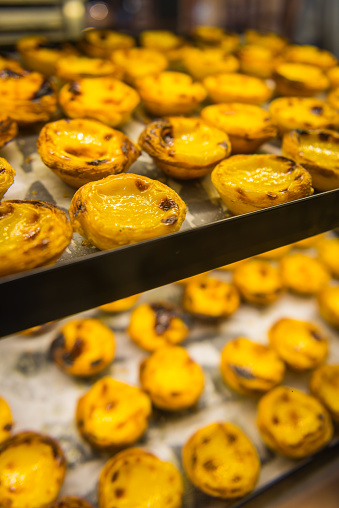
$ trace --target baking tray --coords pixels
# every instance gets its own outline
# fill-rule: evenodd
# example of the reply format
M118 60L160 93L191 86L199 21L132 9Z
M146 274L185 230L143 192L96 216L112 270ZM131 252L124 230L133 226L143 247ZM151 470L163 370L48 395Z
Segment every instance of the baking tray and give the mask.
M55 265L28 271L12 276L0 278L1 297L0 306L1 329L0 337L43 323L86 310L111 301L138 293L242 259L320 233L339 227L339 190L324 192L285 204L235 217L230 215L213 186L209 175L199 180L180 182L165 176L154 164L148 155L143 153L128 171L162 180L179 193L188 206L188 212L181 231L159 238L101 253L78 235L74 234L72 242L61 258ZM22 132L21 137L0 149L0 156L5 157L16 170L15 184L6 193L5 199L42 199L56 204L66 212L75 190L63 182L43 164L36 150L36 142L40 127L33 127ZM122 129L135 142L144 126L139 120L132 120ZM280 148L277 143L269 143L262 147L261 152L280 154Z
M315 298L303 298L286 293L273 304L263 307L242 304L236 313L229 318L212 322L191 318L189 337L182 343L192 358L203 367L205 375L205 389L196 407L176 413L154 410L148 429L143 437L136 445L151 451L164 460L170 460L183 472L181 464L181 447L194 431L206 424L217 421L231 421L243 429L257 448L261 460L262 468L258 483L254 491L245 498L229 502L210 497L195 489L184 475L185 494L182 508L239 508L283 479L310 465L316 466L317 462L324 463L338 451L338 440L334 439L328 447L312 457L302 460L292 460L275 455L264 444L255 425L257 399L238 395L224 384L219 370L220 352L228 341L238 336L246 336L259 343L267 343L267 332L270 326L281 317L304 319L318 324L329 337L329 363L339 363L339 348L338 333L326 324L319 314ZM68 469L61 495L81 495L97 508L97 483L100 472L110 455L95 451L81 438L74 424L76 402L98 377L88 380L75 379L65 374L50 360L49 351L51 342L67 319L64 319L43 335L33 338L13 335L0 342L0 377L1 395L7 399L12 409L15 422L14 432L30 429L48 434L57 439L65 451L68 462ZM116 356L112 364L102 375L110 375L119 380L138 385L138 365L148 355L130 340L126 332L130 317L130 312L111 315L95 309L75 317L91 316L99 319L114 331L117 343ZM184 287L176 284L170 284L143 294L138 303L166 300L180 305ZM283 384L308 391L309 373L295 373L288 370ZM230 280L232 274L220 271L214 275L224 280Z

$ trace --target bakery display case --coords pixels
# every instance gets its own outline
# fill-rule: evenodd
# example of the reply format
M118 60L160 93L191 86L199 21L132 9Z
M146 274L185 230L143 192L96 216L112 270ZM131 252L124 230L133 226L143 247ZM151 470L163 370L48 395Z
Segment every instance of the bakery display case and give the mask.
M304 120L302 109L286 116L286 105L273 114L275 68L275 63L259 71L255 61L246 62L244 46L259 44L261 34L253 30L238 34L207 26L194 29L187 40L198 53L208 47L205 65L214 64L224 51L232 55L234 67L220 78L209 79L207 67L193 66L201 82L194 88L186 59L177 56L185 38L169 32L144 31L139 39L109 30L102 18L102 31L85 30L80 43L53 44L55 51L66 51L59 63L46 59L45 78L32 71L33 110L22 98L26 116L20 119L20 108L5 100L6 86L0 87L4 112L11 111L3 125L8 136L0 147L0 162L10 181L5 180L1 208L2 219L14 212L35 224L42 201L45 214L58 213L59 226L51 239L38 241L32 263L18 246L16 269L7 268L7 249L0 246L0 286L2 295L0 307L0 505L29 508L98 508L132 506L182 508L257 507L285 485L295 485L320 468L336 462L339 447L336 402L339 354L336 306L337 301L339 204L336 161L337 115L335 107L321 131L292 130L299 146L291 146L289 123ZM13 469L34 476L34 462L42 455L51 473L51 488L26 493L6 483ZM14 47L6 46L7 54L0 58L0 78L6 80L27 76ZM152 204L162 195L160 203L145 215L160 217L161 227L155 233L139 222L139 195L150 192ZM114 239L104 237L112 219L106 209L114 200L128 202L129 232L113 221ZM99 2L61 1L57 7L72 13L72 5L78 4L77 27ZM322 121L326 97L322 91L306 109L317 121ZM17 46L27 67L41 64L29 47L29 37ZM214 123L220 114L237 117L235 134ZM169 70L158 68L159 76L148 76L159 48ZM77 171L78 144L84 137L89 140L80 158L84 167ZM250 94L263 84L268 96L256 102ZM214 143L211 158L199 155L200 145ZM269 43L285 46L288 40L271 33ZM108 62L109 44L125 44ZM221 96L228 85L240 104ZM129 103L119 110L114 89ZM49 50L47 41L40 39L34 49ZM252 53L267 62L267 48ZM325 152L331 172L323 169L321 152ZM19 209L20 200L29 200L32 210ZM259 123L262 130L254 142L250 135ZM46 16L53 12L55 2L46 2ZM241 95L232 79L245 82ZM107 166L113 151L120 163ZM100 138L111 144L108 156ZM194 140L187 154L184 149L190 137ZM187 86L193 95L181 93L181 86ZM125 66L130 57L134 63L132 70ZM45 232L41 226L32 238ZM79 59L78 50L88 53ZM12 235L3 229L3 238ZM31 471L24 469L32 461Z

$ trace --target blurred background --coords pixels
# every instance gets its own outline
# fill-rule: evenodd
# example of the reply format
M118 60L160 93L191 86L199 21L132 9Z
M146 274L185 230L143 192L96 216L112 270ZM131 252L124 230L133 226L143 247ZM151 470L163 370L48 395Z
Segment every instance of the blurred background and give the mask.
M190 32L193 26L202 25L220 26L232 31L241 32L248 28L253 28L266 31L272 31L288 36L295 42L305 44L313 44L333 52L339 57L339 0L333 0L121 0L0 0L0 45L10 45L23 35L31 33L39 33L49 36L52 40L77 39L83 29L91 27L110 28L124 31L136 35L141 31L147 29L167 29L184 34Z

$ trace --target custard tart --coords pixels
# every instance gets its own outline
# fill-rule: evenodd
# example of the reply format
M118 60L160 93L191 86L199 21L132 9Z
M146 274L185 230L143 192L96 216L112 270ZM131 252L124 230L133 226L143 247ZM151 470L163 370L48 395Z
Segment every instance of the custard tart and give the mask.
M273 389L261 398L258 405L257 424L262 438L268 447L278 454L294 459L300 459L311 455L326 445L333 436L333 425L327 409L314 397L306 394L295 388L281 386Z
M100 121L113 127L118 126L128 121L133 111L139 103L140 99L138 93L133 89L124 83L112 77L102 77L100 78L84 78L74 82L68 83L61 88L59 95L59 102L66 115L72 118L90 118Z
M55 122L46 124L41 131L37 143L38 151L43 162L47 166L65 182L73 187L78 188L87 183L101 179L113 174L119 174L127 170L140 154L139 148L123 133L99 122L87 119L80 119L66 120L62 119Z
M306 296L316 295L330 280L330 274L323 263L317 259L307 255L297 252L292 252L280 260L280 272L285 286L291 291L298 294Z
M226 50L230 53L234 51L240 43L240 39L239 35L233 32L230 32L222 28L214 26L202 25L197 25L191 32L191 36L195 42L198 47L206 48L217 47L221 47Z
M11 436L11 432L13 427L13 420L10 407L9 406L7 402L4 398L0 397L0 443L1 443L6 440Z
M149 123L139 137L139 146L153 158L156 165L168 175L183 180L201 177L207 174L222 160L228 157L231 151L231 144L227 135L215 127L209 125L199 118L171 117Z
M0 506L15 508L40 508L49 506L57 497L63 483L66 471L66 458L58 442L48 436L34 432L20 432L0 444Z
M120 49L127 49L132 47L135 45L135 41L133 37L127 34L107 29L92 29L90 30L85 30L79 44L82 51L87 55L94 58L98 58L109 59L114 51Z
M224 29L219 27L204 25L197 25L192 29L191 34L192 37L198 45L207 46L216 46L220 44L222 40L226 33Z
M28 124L41 121L48 121L53 114L57 109L57 96L55 86L40 73L24 71L16 72L5 68L0 71L0 104L1 112L20 124Z
M321 99L304 97L280 97L271 102L269 108L269 113L273 122L278 127L278 132L282 135L290 130L299 129L305 130L322 129L336 129L339 125L339 113L330 105Z
M136 294L122 299L116 300L112 302L102 305L98 307L101 311L108 313L117 313L126 311L132 308L137 302L140 296L140 294Z
M314 65L324 70L330 69L338 64L337 58L330 52L312 45L290 45L286 47L282 53L282 57L285 61L306 64Z
M310 389L312 393L327 409L335 422L339 423L339 364L333 365L323 365L317 368L313 373L310 380Z
M229 316L236 312L240 304L240 299L238 291L234 285L224 281L208 276L187 283L184 290L183 301L183 309L193 315L204 318L224 318Z
M152 352L167 346L173 346L182 342L188 335L189 329L179 308L168 302L153 302L142 304L138 306L131 312L128 333L133 342L146 351Z
M53 263L59 258L71 241L73 232L72 228L65 213L53 204L42 201L26 200L7 200L0 202L0 276L8 275Z
M297 319L287 318L281 318L271 326L268 332L269 340L272 347L278 355L288 366L297 371L309 370L317 367L325 361L328 354L328 341L324 332L315 324Z
M137 79L149 75L158 74L163 71L168 67L168 61L166 57L162 52L144 48L132 48L130 49L123 49L115 51L112 56L113 62L121 69L124 74L124 78L127 83L134 85Z
M85 56L73 55L69 55L62 58L57 61L55 75L62 81L76 81L82 78L92 78L110 76L119 79L123 78L123 73L114 64L111 60L99 58L90 58Z
M236 73L225 73L204 78L203 83L208 92L211 99L214 103L219 103L236 102L260 105L264 103L270 99L273 93L273 89L262 79L252 76Z
M329 86L329 81L324 72L320 68L313 65L296 63L284 62L277 66L274 71L273 75L276 85L276 91L278 95L287 96L298 96L311 97L325 91Z
M76 411L76 421L78 429L84 439L96 448L110 451L114 451L130 445L139 439L146 430L151 412L151 402L147 394L139 388L114 379L106 375L94 383L90 388L78 401Z
M321 289L318 294L317 299L318 308L321 315L329 324L339 329L339 286L328 286Z
M255 105L232 102L234 103L218 104L208 106L202 109L201 116L207 123L225 132L229 137L231 142L232 154L241 154L253 153L265 142L277 136L277 130L272 121L267 111Z
M276 53L280 53L286 46L288 43L288 39L273 32L266 31L261 31L253 29L249 29L245 31L245 41L250 44L254 44L262 46L268 48Z
M128 174L113 175L98 181L89 183L81 187L73 197L69 211L71 223L75 231L86 238L98 248L102 250L110 249L171 233L179 230L185 218L186 212L186 205L176 192L161 182L153 180L144 176L127 173Z
M206 92L203 86L199 83L193 82L192 78L186 74L179 72L167 71L159 74L145 76L136 80L135 85L144 106L148 112L155 116L178 115L191 113L206 97Z
M208 76L217 74L237 72L239 69L239 61L235 56L230 54L222 48L202 48L188 47L183 50L183 63L186 69L195 79L200 80Z
M12 167L6 160L6 159L0 157L0 201L11 185L12 185L14 181L15 171ZM0 129L1 131L1 127L0 125Z
M237 58L239 59L241 71L245 74L255 76L262 79L271 78L274 69L278 60L275 56L275 52L269 47L257 44L246 44L241 46L236 53Z
M339 134L335 131L326 129L318 130L309 130L297 129L289 132L284 135L282 143L282 152L284 156L289 157L308 170L312 178L312 184L314 188L320 191L324 191L339 188Z
M338 88L339 86L339 66L338 66L330 68L327 72L327 76L329 80L330 86L330 88Z
M4 113L0 113L0 148L1 148L10 141L17 135L18 129L17 123Z
M144 450L137 448L129 448L112 457L105 465L100 475L99 482L99 508L113 508L113 502L115 508L149 507L154 508L180 508L182 504L183 490L183 480L179 471L172 463L161 460L154 455Z
M258 305L267 305L276 301L283 291L283 283L278 269L268 261L260 259L249 259L240 264L233 272L233 282L239 291L243 299L247 302Z
M140 364L140 382L143 389L150 397L154 406L164 410L173 411L178 411L186 409L196 404L204 388L204 375L200 366L192 360L184 348L177 346L166 346L157 350Z
M293 161L280 156L262 154L264 155L238 155L232 156L218 164L211 174L212 182L226 206L235 215L249 212L298 199L313 194L313 189L311 185L311 176L304 168Z
M113 360L115 353L115 336L111 329L96 319L90 318L84 318L80 319L73 319L62 326L59 333L53 341L50 348L51 356L57 365L66 373L76 377L90 377L104 370Z
M339 87L338 87L336 88L335 88L331 91L330 92L327 97L328 104L337 110L339 110Z
M285 372L285 365L274 350L269 346L256 343L245 337L237 337L226 344L221 353L220 368L224 382L238 393L244 395L260 395L270 390L282 382Z
M184 38L168 30L146 30L140 33L140 43L142 47L149 49L158 51L162 53L167 57L170 62L175 61L180 59L181 55L181 48L184 46L185 42Z
M216 422L205 426L197 430L184 445L182 451L182 457L184 469L191 482L199 489L211 496L226 499L232 499L244 496L254 489L260 472L260 462L258 454L253 444L242 430L231 422Z
M333 238L322 238L317 244L318 256L320 260L326 267L331 273L333 277L339 278L339 240L338 236Z
M22 61L25 68L35 71L47 76L55 75L56 67L58 61L65 56L78 54L77 50L70 43L50 41L45 36L35 35L29 35L20 39L17 43L17 49L20 55Z

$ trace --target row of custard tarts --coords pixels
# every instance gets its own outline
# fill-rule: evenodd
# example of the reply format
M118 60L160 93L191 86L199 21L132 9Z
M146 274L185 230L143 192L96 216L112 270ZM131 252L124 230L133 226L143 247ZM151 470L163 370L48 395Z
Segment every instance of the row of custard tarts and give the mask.
M129 77L163 70L169 64L182 66L197 79L213 74L236 71L240 68L243 72L263 77L272 77L275 69L280 63L288 62L298 65L311 65L324 72L337 66L337 59L329 52L310 45L288 45L288 40L273 33L263 34L252 30L245 33L245 44L240 44L239 34L230 33L220 28L203 26L193 29L190 42L172 32L161 30L153 30L142 32L139 38L141 48L135 47L136 41L129 35L109 30L87 30L76 47L66 43L52 43L42 36L28 36L18 41L17 48L25 65L34 70L41 71L48 75L58 74L59 62L65 58L66 62L61 65L65 70L68 57L79 56L79 50L94 59L121 61L123 67L128 67ZM294 83L299 78L293 75ZM98 72L94 65L93 74Z
M234 499L242 497L254 489L260 473L260 460L256 448L241 428L229 422L219 421L197 429L185 442L182 449L182 463L189 480L198 488L210 496L226 499ZM327 409L317 399L294 388L282 386L269 391L259 402L257 413L257 423L261 436L270 449L282 455L296 459L311 455L326 445L333 435L333 425ZM124 506L142 500L147 503L156 496L156 507L161 507L168 498L169 488L171 493L170 500L166 505L178 508L182 505L183 485L180 473L172 464L159 461L155 456L133 447L118 453L105 464L99 479L99 506L105 508L109 506L113 497L116 506ZM30 508L41 508L54 501L64 481L66 470L66 459L58 443L49 437L32 432L18 433L0 444L1 484L10 478L12 484L16 485L19 470L21 486L30 480ZM105 413L116 412L115 425L125 420L126 414L138 410L139 420L147 407L147 395L138 389L105 377L98 381L79 401L86 413L86 406L96 407L97 411L81 415L83 424L91 424L89 436L95 436L101 429L92 420L100 409ZM0 500L4 505L22 506L23 499L27 500L27 489L2 489L0 491ZM49 472L48 489L42 485L46 468ZM137 495L131 486L135 481L139 486L142 479L143 490L137 488ZM126 406L125 395L132 395L131 405ZM127 422L132 425L130 432L136 423L135 416ZM128 471L129 482L123 481ZM24 457L24 461L18 461L17 456ZM295 432L296 421L300 430ZM92 401L85 401L89 396ZM139 432L145 430L140 426Z
M219 164L214 170L212 176L212 180L229 209L234 213L241 213L262 207L269 206L273 203L284 202L293 199L302 195L308 195L312 193L309 174L300 167L294 164L289 160L272 156L253 156L232 158ZM93 147L87 149L82 146L76 146L79 141L78 134L70 127L66 138L68 145L66 153L61 154L61 159L60 168L56 168L59 172L60 176L64 175L65 180L73 185L78 186L89 180L92 194L94 196L93 191L98 184L91 183L92 178L103 178L100 172L94 177L91 173L92 167L105 170L109 173L113 169L108 167L107 162L112 162L109 157L92 159L91 157ZM109 233L106 226L102 232L101 239L95 239L96 228L90 225L91 219L87 209L93 207L92 216L97 207L95 200L86 209L86 213L83 213L84 204L84 200L88 198L86 192L90 190L89 187L79 191L72 203L71 210L71 215L75 217L73 224L76 230L88 238L96 245L100 248L111 248L143 239L144 232L140 232L135 236L123 233L119 241L111 241L106 237L110 235L115 236L114 229ZM130 141L123 134L117 132L108 131L109 127L104 126L104 132L98 131L105 141L112 136L118 146L122 144L120 156L122 166L119 169L119 156L115 161L113 171L116 173L120 171L126 170L129 165L138 156L138 151ZM155 228L153 224L149 223L147 227L153 230L147 233L146 238L150 238L166 232L175 231L179 228L182 223L184 216L183 209L183 204L178 195L174 200L168 196L164 211L167 212L174 209L178 209L178 214L170 213L169 217L161 219L162 223L173 227L165 227ZM85 158L91 158L91 161L86 161L86 167L90 169L85 176L86 180L79 178L76 172L73 171L74 178L66 174L67 166L64 161L70 161L70 166L74 162L72 157L79 158L80 152L80 162L82 166ZM260 164L266 167L269 162L272 167L272 172L271 179L277 180L276 176L279 172L280 166L283 168L279 177L279 184L284 185L283 189L274 189L270 188L270 178L265 170L265 178L262 179L258 178ZM267 188L260 195L261 203L250 202L250 198L257 183L262 190L263 184L263 180ZM236 177L233 188L227 176L227 170L235 163L240 164L239 171L235 172L231 169L231 173L236 173ZM166 132L163 134L164 144L172 145L170 152L172 156L175 151L173 145L173 138L165 121L165 132L167 128L167 139ZM229 146L224 134L220 132L221 138L216 147L224 150L223 157L227 156L229 152ZM43 159L50 165L48 158L49 152L45 155L44 151L49 145L46 141L39 144ZM79 125L84 128L83 123L89 122L96 135L95 129L100 127L94 122L82 120ZM253 164L253 170L257 175L256 181L251 178L249 164L251 160ZM41 136L42 141L46 136L46 131L56 124L50 124L43 129ZM241 181L245 181L245 192L243 189L239 192ZM195 122L199 127L199 120L193 119L185 119L189 122ZM95 154L97 157L102 155L101 148L97 147L99 151ZM272 191L281 191L282 198ZM251 185L246 190L246 182L251 181ZM139 212L144 212L145 200ZM122 180L133 179L132 174ZM65 122L66 126L70 125L71 121L60 121ZM226 175L227 185L223 184ZM53 148L50 152L54 155L55 151ZM140 182L142 178L134 176ZM241 169L241 164L245 164L244 169ZM70 143L76 139L77 140L73 145ZM231 196L227 196L227 192L231 192ZM93 140L93 131L90 137ZM47 133L47 142L50 137ZM80 201L78 199L81 194L82 197ZM58 140L58 135L53 137ZM212 165L217 162L212 160ZM305 193L300 195L300 190ZM148 181L146 188L150 186ZM114 202L110 203L114 208ZM54 161L52 156L52 167ZM183 129L185 139L185 129ZM70 168L74 171L74 166ZM108 195L108 200L112 199Z
M143 104L150 114L158 116L184 114L190 114L205 99L207 91L214 102L221 103L244 103L259 105L271 98L272 91L263 80L253 77L234 73L211 76L204 80L205 88L199 83L193 82L191 77L186 74L177 72L163 72L137 79L135 86L137 91L112 76L85 78L70 82L63 86L59 93L59 101L65 113L72 118L84 117L96 119L113 126L120 125L128 121L133 111L142 99ZM21 124L47 120L56 112L58 99L55 85L38 72L29 72L19 67L17 62L1 59L0 64L0 102L3 112ZM277 126L280 134L293 128L335 128L338 124L337 104L331 105L319 99L290 97L273 100L270 106L270 115ZM337 97L331 93L330 97Z

